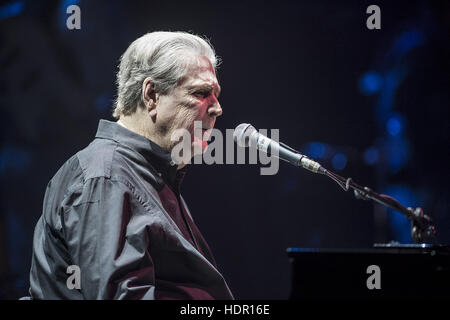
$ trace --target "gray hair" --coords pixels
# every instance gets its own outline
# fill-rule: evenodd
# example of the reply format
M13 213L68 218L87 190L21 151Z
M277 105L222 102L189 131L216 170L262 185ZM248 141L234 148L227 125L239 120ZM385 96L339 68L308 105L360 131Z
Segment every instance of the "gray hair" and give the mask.
M186 56L206 56L210 61L215 70L219 62L213 48L209 41L198 36L184 32L163 32L159 31L146 34L132 42L120 59L119 69L116 80L117 88L117 97L113 113L113 117L118 118L122 115L129 115L135 112L138 106L143 106L142 88L142 84L146 77L151 77L158 93L165 95L170 93L177 85L178 81L186 75L188 63Z

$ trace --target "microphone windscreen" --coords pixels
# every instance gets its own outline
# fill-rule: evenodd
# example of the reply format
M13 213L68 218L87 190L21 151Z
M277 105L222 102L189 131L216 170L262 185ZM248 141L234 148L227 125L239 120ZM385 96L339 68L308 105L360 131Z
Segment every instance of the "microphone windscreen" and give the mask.
M248 147L249 145L249 138L252 133L257 130L254 127L249 124L245 123L242 123L236 127L233 134L233 138L236 144L237 143L239 146L244 147Z

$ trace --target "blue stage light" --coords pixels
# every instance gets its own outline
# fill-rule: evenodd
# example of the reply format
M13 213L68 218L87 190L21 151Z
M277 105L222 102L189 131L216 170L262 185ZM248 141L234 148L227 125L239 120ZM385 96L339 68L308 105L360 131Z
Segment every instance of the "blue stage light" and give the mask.
M62 7L65 8L69 7L71 5L78 5L80 1L81 0L63 0L62 3Z
M391 209L388 209L389 213L389 219L390 223L395 239L401 243L412 243L411 234L411 222L407 219L400 213ZM390 185L382 192L393 197L406 206L423 207L423 200L420 194L416 193L410 188L404 185Z
M370 95L375 93L379 91L381 87L383 79L382 78L379 74L373 71L369 71L360 78L359 85L361 92L367 95Z
M402 33L396 40L394 46L394 51L398 56L402 56L408 52L416 47L423 45L425 41L425 35L423 31L418 29L412 29L414 30L409 30Z
M399 116L391 116L386 123L386 129L388 133L392 136L396 136L402 132L403 128L403 119Z
M24 2L22 1L17 1L1 7L0 8L0 20L3 19L16 16L23 12L24 6Z
M408 140L404 137L399 135L395 137L391 137L385 142L384 147L384 154L386 154L386 159L388 163L389 171L392 173L396 173L400 171L408 162L410 157L410 144Z
M333 167L337 170L341 170L344 169L347 163L347 158L344 154L340 153L337 153L332 159L332 163Z
M374 147L369 147L364 153L364 161L369 165L373 165L377 163L379 159L379 150Z
M308 156L315 159L320 159L324 158L326 151L326 146L324 143L318 142L310 142L308 146Z

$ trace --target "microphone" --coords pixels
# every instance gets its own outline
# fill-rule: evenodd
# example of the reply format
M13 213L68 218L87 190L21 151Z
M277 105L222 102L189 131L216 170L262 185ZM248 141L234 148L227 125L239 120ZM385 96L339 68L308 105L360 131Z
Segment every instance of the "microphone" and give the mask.
M282 160L290 163L296 166L302 167L315 173L325 174L326 170L318 163L308 158L292 148L282 143L279 143L261 134L251 125L246 123L242 123L235 128L233 135L234 140L240 147L255 147L259 150L269 155L273 154L273 155Z

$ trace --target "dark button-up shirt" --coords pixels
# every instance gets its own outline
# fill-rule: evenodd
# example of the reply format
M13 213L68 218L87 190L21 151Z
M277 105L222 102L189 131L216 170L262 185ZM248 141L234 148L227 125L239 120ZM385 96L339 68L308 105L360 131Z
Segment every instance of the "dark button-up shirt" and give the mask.
M37 223L34 234L32 265L30 273L30 293L33 299L233 299L232 294L217 267L209 247L197 228L179 191L179 187L185 171L179 170L171 160L170 154L146 138L131 131L114 122L101 120L95 138L91 144L68 160L49 182L44 199L42 215ZM68 266L76 266L80 272L80 289L73 288L74 268Z

